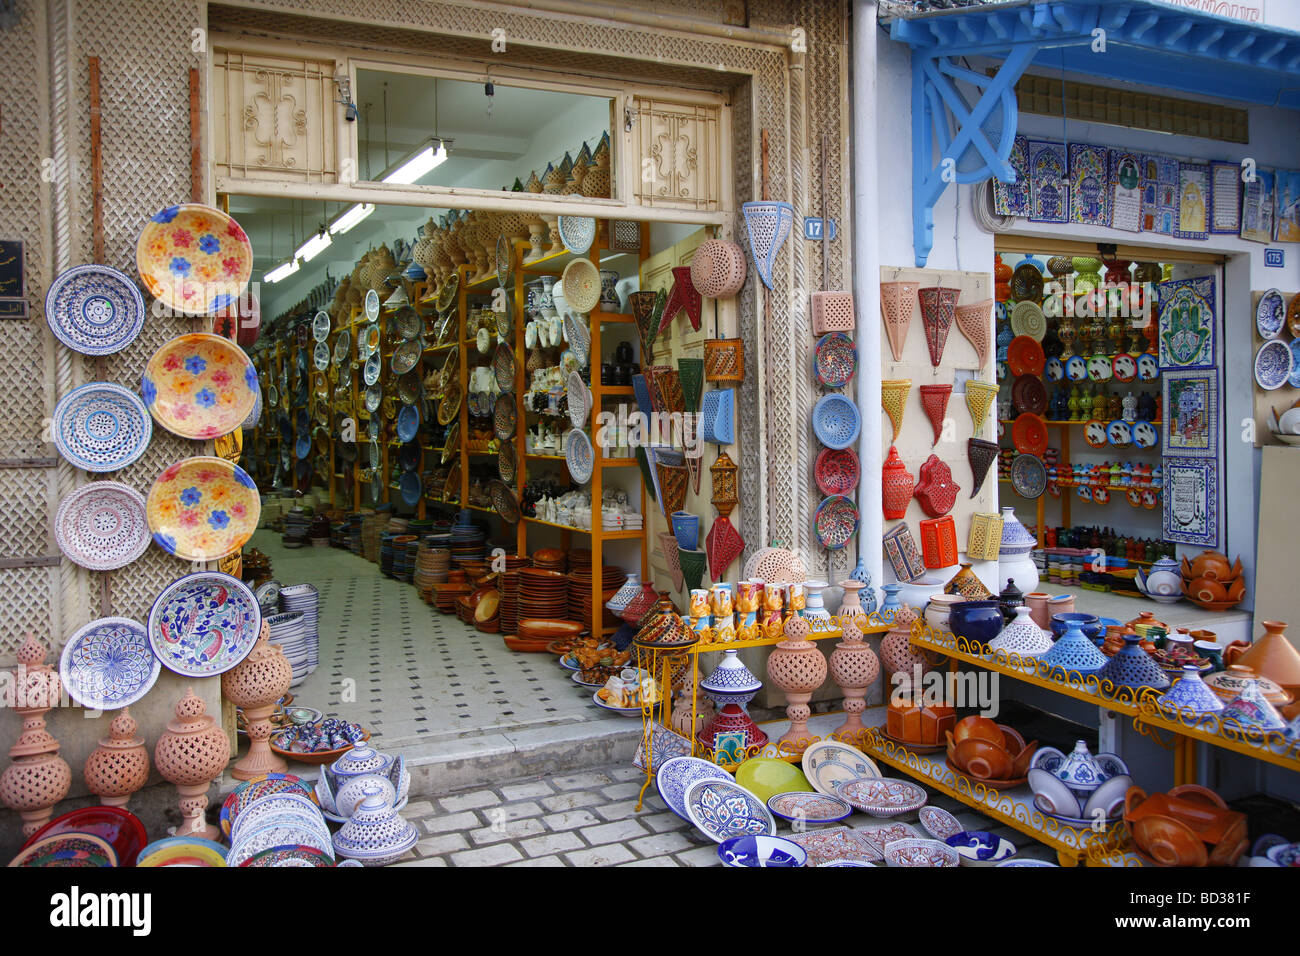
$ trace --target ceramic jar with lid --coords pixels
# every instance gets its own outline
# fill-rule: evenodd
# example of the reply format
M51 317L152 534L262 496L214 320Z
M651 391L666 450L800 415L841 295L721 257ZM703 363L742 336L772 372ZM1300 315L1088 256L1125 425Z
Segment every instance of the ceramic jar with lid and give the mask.
M1116 690L1126 688L1133 691L1148 687L1162 691L1170 686L1169 679L1145 650L1141 646L1141 638L1136 635L1126 635L1124 647L1113 657L1108 660L1097 676L1103 688L1109 690L1108 684Z
M1221 671L1204 678L1206 685L1218 696L1226 702L1233 700L1242 692L1250 681L1256 680L1261 691L1270 704L1276 707L1286 706L1292 699L1290 694L1274 681L1257 674L1249 667L1239 664L1232 664Z
M1158 702L1161 708L1172 711L1185 720L1192 721L1207 720L1211 714L1222 712L1226 704L1221 698L1208 688L1202 679L1198 667L1194 665L1185 665L1182 674L1160 698Z
M1294 695L1300 692L1300 655L1285 634L1286 623L1274 621L1261 622L1266 633L1250 645L1235 641L1224 650L1224 660L1228 665L1237 664L1249 667L1258 675L1267 678Z
M367 866L382 866L404 857L416 843L419 834L415 826L401 817L398 812L387 800L383 791L379 786L371 784L363 788L363 797L348 820L331 839L337 856L358 861Z
M1009 579L1006 585L998 595L998 599L1004 619L1009 624L1016 616L1016 608L1024 604L1024 594L1015 584L1014 579Z
M1000 544L998 569L999 579L997 586L999 591L1005 589L1009 580L1014 579L1022 592L1031 592L1036 590L1039 584L1039 574L1031 553L1037 546L1037 540L1015 516L1014 508L1008 506L1002 509L1003 519L1002 539Z
M1060 638L1039 658L1053 676L1074 680L1075 676L1085 678L1098 672L1109 661L1077 624L1071 623Z
M1139 590L1158 601L1165 599L1162 603L1172 603L1180 599L1182 594L1182 582L1178 565L1174 560L1166 556L1162 557L1153 564L1145 575L1139 570L1135 578L1135 582Z
M960 595L970 601L983 600L993 597L991 593L979 578L973 571L971 563L962 563L958 571L948 582L944 587L944 593Z
M1016 610L1016 615L1012 622L1006 625L989 644L990 651L996 652L1001 651L1009 655L1016 654L1022 657L1033 657L1046 652L1053 645L1050 636L1033 621L1028 607L1021 605Z

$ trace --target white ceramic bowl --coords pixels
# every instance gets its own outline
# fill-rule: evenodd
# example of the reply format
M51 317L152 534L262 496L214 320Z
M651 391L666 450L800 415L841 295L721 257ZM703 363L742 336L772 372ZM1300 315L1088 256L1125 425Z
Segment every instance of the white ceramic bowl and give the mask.
M1079 819L1082 815L1078 799L1064 783L1048 771L1033 767L1028 773L1028 782L1035 795L1034 802L1039 809L1051 814Z
M1279 427L1280 431L1289 435L1300 435L1300 408L1291 408L1282 414L1278 420Z
M1093 819L1096 809L1102 809L1107 820L1119 816L1123 813L1125 795L1134 782L1130 775L1120 774L1106 781L1091 794L1086 802L1082 816L1085 819Z

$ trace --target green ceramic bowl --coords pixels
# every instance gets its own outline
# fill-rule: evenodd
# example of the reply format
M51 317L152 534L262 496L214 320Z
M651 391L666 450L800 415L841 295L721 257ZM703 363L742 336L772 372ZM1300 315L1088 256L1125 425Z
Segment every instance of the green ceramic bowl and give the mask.
M791 791L814 792L815 788L809 782L798 765L774 758L753 758L740 765L736 773L736 782L752 793L765 803L771 797L777 794Z

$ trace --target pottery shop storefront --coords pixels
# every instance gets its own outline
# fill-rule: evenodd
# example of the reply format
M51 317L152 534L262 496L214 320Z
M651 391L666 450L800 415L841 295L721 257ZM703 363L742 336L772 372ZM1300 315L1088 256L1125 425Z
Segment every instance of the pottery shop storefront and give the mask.
M32 154L8 157L10 232L24 235L30 340L11 339L12 382L45 382L9 395L13 420L64 422L55 446L38 430L12 437L12 541L30 542L4 569L20 610L5 621L6 664L64 663L60 698L42 716L61 748L20 746L30 770L52 770L38 793L5 792L29 825L5 822L7 851L58 812L151 784L131 805L157 837L182 788L185 825L201 820L207 799L283 761L306 778L368 734L391 778L390 815L407 793L455 788L546 763L551 769L633 757L644 696L664 697L625 646L597 649L668 596L688 621L689 591L752 577L767 556L793 580L843 577L857 560L853 499L818 490L806 431L818 392L806 303L778 309L795 288L845 289L851 236L845 185L847 25L839 9L792 3L739 23L734 10L627 9L609 20L485 5L408 4L357 20L352 3L315 4L310 18L257 3L167 4L164 13L127 3L22 7L21 29L4 33L6 62L34 64L5 80L55 119L24 129ZM118 697L97 696L69 660L101 658L120 642L136 664ZM79 306L97 282L112 290L123 328L78 327ZM157 743L184 740L206 779L181 782ZM93 557L105 513L134 530L106 563ZM108 780L86 766L123 749L136 761L128 778ZM794 207L837 222L835 239L805 236ZM590 630L592 647L562 668L554 642ZM828 372L844 387L856 363L844 346L826 350ZM109 449L92 449L104 416L133 427ZM237 608L220 642L205 610ZM39 185L40 155L73 174ZM186 24L184 46L144 23ZM133 718L82 720L86 702ZM285 678L293 700L260 698ZM251 649L260 628L283 653ZM830 496L820 534L810 516Z
M1270 622L1293 620L1294 592L1272 569L1286 563L1279 488L1294 480L1285 413L1290 406L1297 265L1290 143L1297 126L1294 67L1263 56L1265 48L1297 49L1294 32L1150 5L1101 2L1005 4L917 15L899 4L856 55L876 58L876 97L854 102L859 112L874 109L879 142L911 142L910 156L857 141L876 157L879 195L911 179L911 201L854 210L881 223L875 241L858 234L859 299L868 276L880 278L882 433L875 437L884 470L884 581L898 579L901 598L921 602L946 588L1025 600L1039 628L999 635L992 658L979 646L997 633L996 619L934 621L913 643L935 656L947 650L966 674L999 673L1003 697L1076 724L1081 736L1122 757L1147 793L1186 783L1207 786L1259 824L1296 790L1296 762L1287 731L1295 651ZM1181 684L1180 663L1226 698L1253 674L1223 667L1244 660L1277 709L1265 722L1181 719L1172 701L1201 687ZM943 515L921 492L937 461L976 495ZM1061 611L1073 611L1082 630L1063 638ZM1260 52L1231 62L1220 45ZM911 115L884 105L910 101ZM1180 38L1153 47L1155 34ZM1051 740L1050 722L1033 733Z

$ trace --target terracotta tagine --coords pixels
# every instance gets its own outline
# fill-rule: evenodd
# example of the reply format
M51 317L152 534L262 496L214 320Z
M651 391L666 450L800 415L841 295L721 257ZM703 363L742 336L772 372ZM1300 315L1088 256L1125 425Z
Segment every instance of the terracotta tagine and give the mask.
M129 708L124 708L111 720L109 736L99 740L99 745L88 757L84 765L83 774L88 788L107 806L125 807L131 796L147 783L150 767L149 757L143 738L137 735L138 723L129 715Z
M791 722L790 730L779 740L780 751L791 753L801 753L817 739L808 733L807 722L811 714L808 703L812 695L826 678L828 667L826 659L813 642L807 639L812 630L806 619L792 616L784 625L785 640L777 644L767 663L768 677L787 695L787 714Z
M1258 688L1268 702L1275 707L1283 707L1292 701L1291 694L1269 678L1258 675L1249 667L1239 664L1234 664L1205 678L1205 682L1209 688L1225 702L1230 702L1238 697L1251 681L1258 681Z
M844 708L848 716L844 722L832 732L831 737L856 745L867 737L867 728L861 723L861 715L865 709L865 695L880 676L880 664L876 654L862 639L862 633L855 623L849 622L842 627L843 639L831 654L829 660L829 671L832 678L840 688L844 697Z
M279 646L266 643L270 632L270 624L264 618L258 639L252 650L239 665L221 675L222 692L227 699L243 709L250 745L248 753L233 766L230 773L238 780L250 780L268 773L281 773L287 771L287 762L270 750L269 739L276 728L270 719L278 702L289 689L293 676L292 666Z
M230 745L225 732L206 712L205 703L189 688L175 707L175 716L155 745L154 762L162 776L177 787L183 822L176 829L176 835L196 836L215 841L220 839L220 829L205 822L204 815L208 802L207 792L214 779L220 775L230 757Z
M60 744L46 729L44 714L60 702L61 680L57 671L45 663L47 646L29 634L17 654L18 665L13 672L12 688L16 693L15 710L23 719L23 729L9 753L13 761L0 777L0 801L19 813L24 822L22 828L24 837L30 837L49 821L54 806L66 796L71 784L71 767L58 755Z
M1274 621L1263 621L1264 635L1250 645L1238 640L1228 645L1223 654L1225 664L1237 664L1249 667L1257 674L1268 678L1289 692L1293 697L1300 696L1300 654L1285 635L1286 623Z

